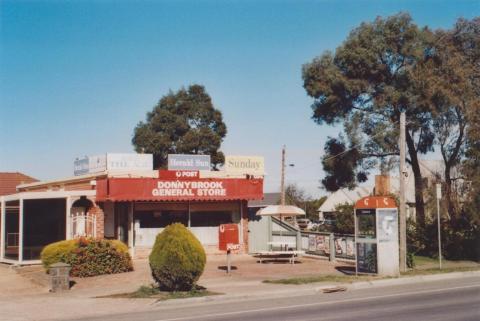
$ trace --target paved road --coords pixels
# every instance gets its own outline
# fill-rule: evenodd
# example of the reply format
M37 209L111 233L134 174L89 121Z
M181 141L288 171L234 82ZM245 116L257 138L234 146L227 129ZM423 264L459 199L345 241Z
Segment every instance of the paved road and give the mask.
M292 320L386 320L390 321L401 320L434 320L438 321L447 320L480 320L480 277L473 277L443 281L428 282L409 285L360 289L334 293L303 296L296 296L288 298L268 298L251 301L206 303L184 306L176 304L172 306L166 306L160 303L155 311L106 316L96 318L82 319L92 321L103 320L122 321L126 320L145 321L165 321L196 320L200 321L213 320L259 320L263 321Z

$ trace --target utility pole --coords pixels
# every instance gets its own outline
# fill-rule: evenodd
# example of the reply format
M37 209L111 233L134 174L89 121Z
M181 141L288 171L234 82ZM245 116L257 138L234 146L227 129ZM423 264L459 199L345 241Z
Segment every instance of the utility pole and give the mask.
M281 205L285 205L285 186L284 182L285 176L285 145L283 145L282 150L282 156L281 175Z
M405 163L405 144L406 140L405 129L405 112L400 113L400 135L399 139L400 155L400 167L399 171L400 195L399 221L400 229L400 259L399 257L400 265L400 272L406 272L407 268L406 263L406 256L407 252L406 247L406 211L405 188L405 176L406 172Z
M442 259L441 240L441 222L440 209L441 189L441 184L437 183L436 186L436 191L437 211L437 221L438 237L438 241L439 269L442 269Z

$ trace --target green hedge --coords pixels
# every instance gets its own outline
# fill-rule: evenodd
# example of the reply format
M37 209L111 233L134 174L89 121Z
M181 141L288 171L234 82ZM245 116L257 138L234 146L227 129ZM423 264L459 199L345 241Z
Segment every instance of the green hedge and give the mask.
M63 262L71 265L71 269L70 274L73 276L84 277L125 272L133 270L133 264L126 245L119 241L80 238L80 239L56 242L47 246L42 250L41 257L42 263L46 269L52 264L58 262Z
M156 238L155 244L149 257L149 261L153 278L158 284L161 290L174 291L188 291L193 288L203 272L206 261L206 255L202 245L190 231L186 227L179 223L175 223L166 227Z
M78 246L76 240L65 240L50 244L44 247L40 255L43 266L47 269L53 264L62 261L62 257L76 249Z

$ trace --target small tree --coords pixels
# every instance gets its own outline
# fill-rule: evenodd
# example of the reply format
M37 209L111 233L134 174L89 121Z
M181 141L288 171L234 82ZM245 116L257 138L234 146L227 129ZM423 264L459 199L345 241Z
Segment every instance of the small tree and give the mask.
M326 199L325 196L318 199L314 199L307 194L306 191L295 184L288 184L285 190L285 197L287 205L293 205L305 210L307 218L313 221L318 221L318 209L323 203Z
M201 244L198 240L185 226L180 223L175 223L166 227L161 233L157 235L156 240L149 258L149 262L154 280L158 283L160 289L170 291L187 291L192 290L203 272L206 261L206 254Z
M345 203L335 207L336 216L336 221L334 231L335 233L346 234L354 234L354 205Z

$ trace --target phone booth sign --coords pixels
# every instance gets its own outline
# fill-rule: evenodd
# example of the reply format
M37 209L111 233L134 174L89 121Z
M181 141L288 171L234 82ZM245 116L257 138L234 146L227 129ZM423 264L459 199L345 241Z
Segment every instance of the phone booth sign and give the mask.
M219 227L219 250L223 251L232 250L239 250L239 232L237 224L221 224Z
M392 197L378 196L370 196L358 200L355 205L355 232L356 254L356 269L357 273L370 273L382 275L395 276L399 275L399 256L398 223L398 209L395 201Z

